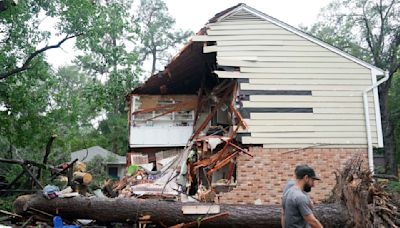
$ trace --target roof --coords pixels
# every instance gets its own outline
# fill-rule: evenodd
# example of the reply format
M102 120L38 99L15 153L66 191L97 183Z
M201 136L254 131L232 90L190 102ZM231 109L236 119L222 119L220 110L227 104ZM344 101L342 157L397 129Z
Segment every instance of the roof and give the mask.
M338 48L323 41L305 32L290 25L275 18L253 8L243 3L237 5L221 12L217 14L211 19L210 19L208 23L215 23L220 21L241 10L245 10L254 15L269 22L287 30L296 34L327 49L363 66L372 70L378 71L383 75L385 71L369 63L362 60L343 51Z
M85 162L89 162L93 160L96 156L99 156L105 159L107 164L126 164L126 158L123 156L118 155L111 152L99 146L95 146L77 151L71 153L71 160L79 159L81 161Z

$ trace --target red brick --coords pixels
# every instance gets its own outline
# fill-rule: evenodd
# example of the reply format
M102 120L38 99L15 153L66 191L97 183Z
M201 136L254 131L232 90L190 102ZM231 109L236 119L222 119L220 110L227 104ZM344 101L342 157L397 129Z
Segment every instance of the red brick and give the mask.
M266 205L280 204L282 191L283 188L289 179L294 179L294 170L296 165L303 164L307 164L315 169L318 175L323 178L323 182L316 182L316 186L313 188L311 196L315 201L319 202L330 195L335 183L335 175L332 173L344 165L346 161L356 154L361 154L367 159L367 149L339 148L309 148L305 150L287 149L266 149L259 147L250 147L249 152L255 156L249 159L243 159L244 155L240 156L238 160L238 165L237 186L229 193L219 194L221 203L230 203L253 204L255 200L260 199Z

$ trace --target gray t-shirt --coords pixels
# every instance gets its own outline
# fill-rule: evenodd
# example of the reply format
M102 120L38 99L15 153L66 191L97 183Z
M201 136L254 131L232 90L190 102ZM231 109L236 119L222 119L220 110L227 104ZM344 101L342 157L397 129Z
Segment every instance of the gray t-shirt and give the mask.
M312 211L309 205L309 199L307 195L302 191L296 187L290 187L284 194L282 199L282 203L285 216L285 228L307 228L311 226L305 221L303 217L312 214Z

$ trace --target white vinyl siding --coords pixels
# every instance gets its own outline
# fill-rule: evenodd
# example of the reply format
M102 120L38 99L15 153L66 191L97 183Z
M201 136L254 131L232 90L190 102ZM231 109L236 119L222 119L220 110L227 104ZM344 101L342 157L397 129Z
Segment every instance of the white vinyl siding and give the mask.
M217 63L222 66L240 67L238 72L224 71L214 71L221 78L229 78L248 79L248 82L240 82L240 90L254 90L265 91L294 90L311 91L311 95L248 95L249 100L242 101L243 108L312 108L312 113L258 113L251 112L247 122L249 129L239 131L251 133L251 136L244 135L242 139L244 144L261 144L266 148L300 148L313 146L318 147L367 147L367 140L363 106L362 93L367 87L372 85L371 69L357 63L286 29L269 22L261 20L247 11L243 10L236 13L235 17L229 16L219 22L207 25L207 35L194 37L193 41L216 41L215 46L204 46L204 53L216 52ZM378 136L377 132L374 97L372 92L368 94L372 133L373 145L378 146Z

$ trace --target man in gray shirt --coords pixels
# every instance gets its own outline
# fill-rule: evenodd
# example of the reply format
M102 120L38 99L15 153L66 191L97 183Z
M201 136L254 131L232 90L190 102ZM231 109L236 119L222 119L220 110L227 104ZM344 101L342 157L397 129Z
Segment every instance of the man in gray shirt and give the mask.
M283 222L282 227L289 228L295 227L296 228L302 228L315 227L319 228L323 227L319 221L315 217L310 206L310 200L306 193L311 191L311 189L314 185L314 180L321 180L315 175L315 171L311 167L307 166L296 167L295 173L296 175L296 183L291 187L285 191L282 200L283 212Z

